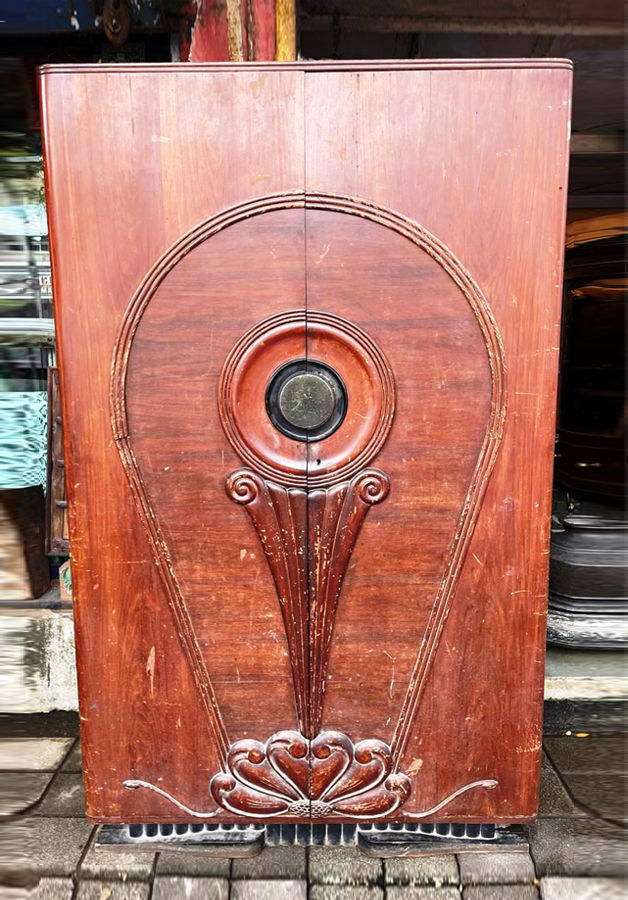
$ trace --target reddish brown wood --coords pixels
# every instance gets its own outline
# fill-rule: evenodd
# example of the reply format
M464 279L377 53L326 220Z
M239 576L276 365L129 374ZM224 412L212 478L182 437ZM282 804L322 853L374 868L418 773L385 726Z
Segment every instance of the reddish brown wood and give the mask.
M227 495L246 509L254 526L271 571L281 611L289 653L298 727L303 735L311 736L311 718L308 641L309 625L307 559L304 549L307 545L307 494L305 490L284 487L266 481L250 469L240 469L231 474L227 481Z
M210 789L216 803L239 815L261 818L285 814L303 818L311 816L316 819L363 819L380 818L393 814L410 796L410 780L404 775L393 775L391 749L379 740L363 741L356 745L345 735L338 732L322 732L312 741L295 732L282 732L272 736L265 745L252 741L237 742L230 750L227 762L229 772L214 777Z
M388 477L378 469L365 469L348 482L340 482L326 489L314 488L308 493L308 562L310 678L311 736L315 737L321 730L330 651L339 600L347 567L361 528L370 509L387 498L390 488Z
M315 738L321 729L326 675L337 606L347 565L362 524L370 507L385 499L389 490L389 481L379 470L367 469L349 482L342 481L326 489L303 490L283 487L266 481L250 469L239 469L227 479L227 494L236 502L242 504L250 515L270 567L282 613L289 651L298 723L301 733L307 738Z
M303 73L222 70L213 84L191 64L162 69L162 75L77 73L66 79L52 70L43 83L44 122L60 365L70 509L71 546L87 812L94 820L171 821L173 805L151 794L126 790L121 782L135 776L158 784L198 807L212 776L224 767L224 756L214 742L192 670L184 653L148 537L137 511L112 433L109 394L115 341L130 300L158 257L205 218L247 199L292 188L303 180ZM294 727L294 705L281 616L267 564L247 515L225 495L225 478L241 464L222 433L217 406L217 385L226 357L239 337L260 318L278 311L304 306L303 209L276 214L282 241L256 217L201 244L195 282L193 253L175 270L190 277L164 287L153 330L146 332L145 354L136 358L137 383L147 389L135 398L148 454L161 445L154 467L166 479L153 502L174 511L168 534L174 540L199 638L221 714L233 738L268 736L279 729ZM135 144L124 126L127 159L109 179L110 137L131 115L146 128L146 142ZM199 467L179 453L196 424ZM108 227L115 217L85 215L84 203L95 209L116 208L116 229ZM85 125L97 103L104 113L86 135ZM178 378L175 396L159 397L160 389ZM184 356L192 334L198 336L195 359ZM276 107L282 114L269 132L267 111ZM220 147L220 168L206 168ZM184 189L183 172L200 173ZM234 287L232 301L226 301L224 283ZM76 146L78 133L87 138L79 153ZM237 164L245 146L248 166Z
M55 67L43 75L44 128L57 320L64 402L78 652L88 811L98 821L277 819L523 821L535 815L541 722L545 592L570 81L567 64L539 60L345 65ZM306 445L278 433L265 410L265 387L278 365L302 357L328 364L341 375L350 398L346 417L333 436ZM113 133L124 151L111 158L106 148ZM181 183L180 172L195 172L193 191ZM94 218L90 210L111 208L117 215Z

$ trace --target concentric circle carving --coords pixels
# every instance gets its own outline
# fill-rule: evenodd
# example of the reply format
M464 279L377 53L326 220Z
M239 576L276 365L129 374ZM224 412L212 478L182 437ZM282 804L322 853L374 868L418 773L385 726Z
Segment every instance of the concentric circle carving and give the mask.
M254 325L236 344L224 364L219 387L219 412L225 434L239 457L255 471L281 485L305 488L326 487L350 478L366 467L376 456L386 440L393 420L395 400L392 370L383 352L366 332L342 317L314 310L297 309L273 315ZM279 433L266 411L266 388L278 366L290 362L295 346L304 341L307 320L307 343L316 346L316 357L336 372L346 387L347 409L341 424L330 436L304 443Z

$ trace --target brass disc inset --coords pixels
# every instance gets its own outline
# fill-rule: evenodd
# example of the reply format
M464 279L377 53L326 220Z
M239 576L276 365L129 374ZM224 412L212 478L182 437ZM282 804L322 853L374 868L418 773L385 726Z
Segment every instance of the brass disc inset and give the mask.
M279 392L278 403L282 414L289 423L296 427L310 430L319 428L329 420L334 410L335 400L331 386L324 378L314 373L307 372L294 375L286 381Z
M310 442L327 438L337 430L344 420L347 409L347 392L342 379L336 371L321 361L301 359L292 360L276 370L268 384L265 401L267 414L274 426L284 435L296 441Z

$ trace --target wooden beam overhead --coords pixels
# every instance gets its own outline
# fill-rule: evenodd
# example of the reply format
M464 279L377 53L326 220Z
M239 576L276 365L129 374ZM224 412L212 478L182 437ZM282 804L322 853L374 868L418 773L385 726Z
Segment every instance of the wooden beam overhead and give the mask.
M494 20L450 19L425 18L417 16L405 16L401 17L389 16L369 17L360 15L326 14L315 15L301 14L299 18L299 26L302 31L323 31L335 26L341 26L344 30L389 33L469 33L502 34L565 35L590 36L615 36L623 34L623 26L609 22L567 23L522 19Z
M624 135L620 133L598 133L576 132L571 134L570 149L571 155L626 154L625 140Z
M326 30L333 24L347 30L383 32L467 32L551 35L616 35L624 33L623 5L615 0L605 0L592 4L587 0L569 0L561 5L532 0L483 0L474 6L463 0L394 0L385 4L371 0L301 0L299 16L301 28L307 31Z

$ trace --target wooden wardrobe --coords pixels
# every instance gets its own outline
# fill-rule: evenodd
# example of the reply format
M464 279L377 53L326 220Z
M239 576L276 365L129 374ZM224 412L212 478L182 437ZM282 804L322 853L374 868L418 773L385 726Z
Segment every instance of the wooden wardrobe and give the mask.
M46 178L63 412L87 813L97 822L518 822L536 814L541 742L548 551L571 86L570 62L534 59L348 63L69 65L43 67L41 79Z

